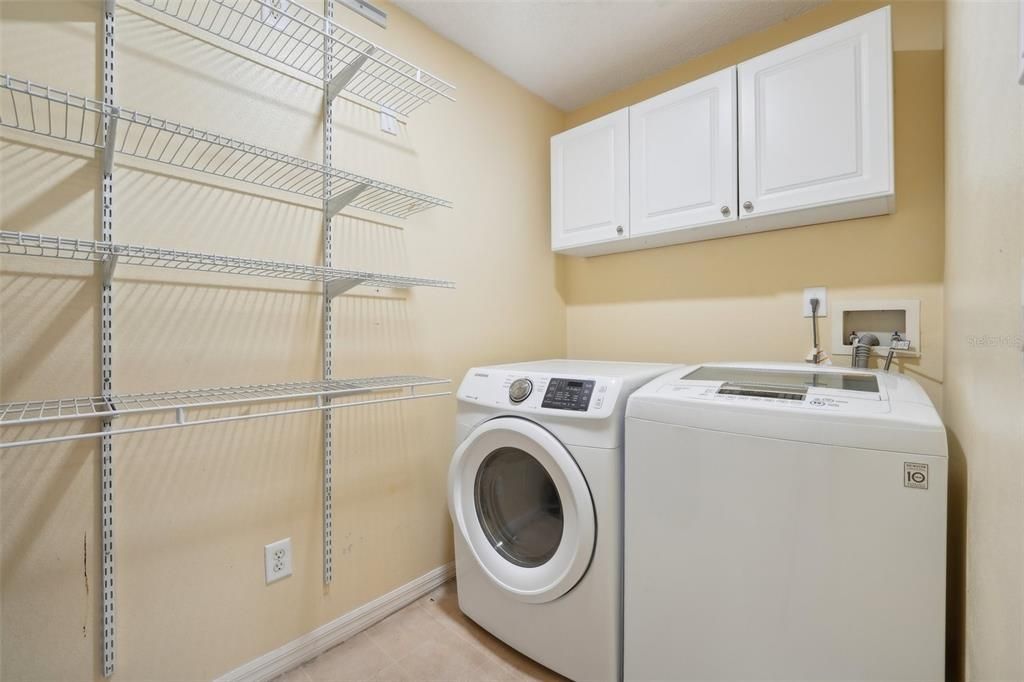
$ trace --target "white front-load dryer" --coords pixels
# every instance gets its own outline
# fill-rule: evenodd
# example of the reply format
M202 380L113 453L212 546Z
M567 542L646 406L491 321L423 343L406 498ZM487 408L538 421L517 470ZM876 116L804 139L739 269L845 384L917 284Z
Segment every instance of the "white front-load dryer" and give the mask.
M520 652L559 673L575 680L615 680L621 677L622 579L622 486L624 410L629 394L646 382L670 369L671 365L551 360L470 369L459 388L456 445L449 472L449 507L453 521L459 607L469 618Z

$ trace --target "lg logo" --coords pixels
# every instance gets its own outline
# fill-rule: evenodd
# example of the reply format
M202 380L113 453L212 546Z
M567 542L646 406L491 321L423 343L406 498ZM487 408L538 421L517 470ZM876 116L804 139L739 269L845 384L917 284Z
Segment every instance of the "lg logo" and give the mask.
M904 486L908 488L928 489L928 465L908 462L904 462Z

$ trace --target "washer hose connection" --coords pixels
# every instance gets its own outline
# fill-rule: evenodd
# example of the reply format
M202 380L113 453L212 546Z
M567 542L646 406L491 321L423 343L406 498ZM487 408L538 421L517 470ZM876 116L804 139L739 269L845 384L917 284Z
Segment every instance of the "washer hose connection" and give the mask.
M867 332L862 334L856 332L852 332L849 337L853 347L852 368L869 369L869 360L872 352L871 347L880 345L880 341L876 335Z

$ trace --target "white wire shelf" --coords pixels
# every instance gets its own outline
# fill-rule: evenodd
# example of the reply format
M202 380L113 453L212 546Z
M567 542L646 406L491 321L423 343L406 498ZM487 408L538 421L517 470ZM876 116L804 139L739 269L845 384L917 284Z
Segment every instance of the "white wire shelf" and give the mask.
M72 398L16 402L0 404L0 427L25 426L58 422L97 420L95 431L0 442L0 449L84 439L104 435L98 420L119 418L135 415L158 415L164 418L156 423L120 428L113 426L108 433L115 435L300 413L449 395L451 391L416 392L420 389L448 384L450 380L418 376L387 376L364 378L297 382L177 391ZM189 411L238 407L249 406L243 414L189 419ZM274 406L281 402L301 401L314 404L286 408ZM256 411L259 405L270 406L264 411ZM330 402L332 399L346 399L340 402Z
M327 199L331 215L347 206L402 219L432 207L452 207L448 201L224 136L126 109L108 106L99 101L0 73L0 87L5 95L0 101L0 125L151 161L314 199ZM111 120L109 138L105 138L102 124L105 117ZM330 196L325 196L325 175L330 179Z
M119 244L11 231L0 231L0 254L5 254L97 262L113 265L130 265L286 279L337 283L338 292L359 285L393 288L427 287L454 288L454 283L446 280L430 279L291 263L124 244Z
M322 82L332 98L343 90L367 102L405 116L436 97L453 100L454 86L322 16L303 7L294 0L273 3L262 0L135 0L140 3L202 32L215 35L245 50L253 52ZM335 69L330 73L325 71L325 49Z

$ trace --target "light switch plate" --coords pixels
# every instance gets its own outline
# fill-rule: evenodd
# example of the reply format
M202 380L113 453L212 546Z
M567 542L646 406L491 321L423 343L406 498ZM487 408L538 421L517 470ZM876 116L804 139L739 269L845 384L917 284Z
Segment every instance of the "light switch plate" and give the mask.
M812 311L810 301L813 298L818 298L819 302L818 313L818 318L826 317L828 313L827 296L827 287L814 287L805 289L803 295L803 315L806 319L812 317Z

